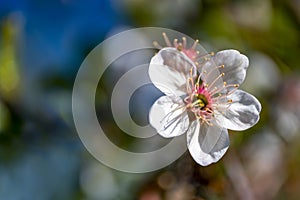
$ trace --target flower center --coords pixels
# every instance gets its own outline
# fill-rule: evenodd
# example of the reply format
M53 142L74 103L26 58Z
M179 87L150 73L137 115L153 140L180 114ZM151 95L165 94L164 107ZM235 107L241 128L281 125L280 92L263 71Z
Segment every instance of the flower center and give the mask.
M193 75L193 69L191 69L190 73L190 77L187 82L187 93L188 95L184 100L186 104L186 108L193 112L196 119L197 119L208 124L212 124L210 122L211 120L214 116L213 105L213 101L212 96L209 92L207 87L203 81L202 83L201 77L201 73L196 79Z
M197 103L201 110L202 110L208 105L208 101L206 97L202 94L196 94L195 97L195 102Z

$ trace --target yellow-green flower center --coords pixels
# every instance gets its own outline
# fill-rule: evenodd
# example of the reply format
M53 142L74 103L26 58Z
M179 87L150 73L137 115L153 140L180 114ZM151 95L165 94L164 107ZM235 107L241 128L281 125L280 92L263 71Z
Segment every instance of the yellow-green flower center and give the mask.
M208 104L208 102L206 98L203 94L196 94L195 97L195 99L194 103L200 107L200 109L201 109L205 108Z

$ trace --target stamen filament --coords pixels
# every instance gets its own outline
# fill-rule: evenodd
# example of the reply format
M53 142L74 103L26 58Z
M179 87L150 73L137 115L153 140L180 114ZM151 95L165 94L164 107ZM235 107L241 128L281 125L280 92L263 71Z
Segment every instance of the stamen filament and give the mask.
M199 61L203 60L204 62L210 59L212 55L213 57L214 53L214 52L202 54L203 55L198 54L201 52L197 53L197 54L194 59L196 61L199 63L199 62L202 63Z
M178 46L178 39L176 37L173 41L173 43L174 47Z
M157 41L153 41L153 46L158 49L162 49L163 47L160 45L159 44Z
M168 47L171 47L172 45L168 37L164 31L162 34L166 44Z
M224 65L219 65L221 66L213 67L213 69L209 71L206 75L207 78L212 72L214 72L216 70L218 70L220 68L224 68Z
M199 42L199 40L195 40L195 41L191 48L193 50L195 50L196 47Z
M215 84L217 80L221 78L221 77L225 75L225 73L221 73L208 87L208 90Z
M183 48L186 48L187 42L185 37L182 37L183 44Z
M212 95L213 96L217 93L218 93L224 89L227 89L231 87L233 87L235 88L233 89L235 91L234 89L235 89L236 88L238 87L238 84L229 84L228 86L226 82L224 82L223 87L217 88L217 89L210 92ZM226 94L229 94L232 90L231 89L228 93L228 90Z

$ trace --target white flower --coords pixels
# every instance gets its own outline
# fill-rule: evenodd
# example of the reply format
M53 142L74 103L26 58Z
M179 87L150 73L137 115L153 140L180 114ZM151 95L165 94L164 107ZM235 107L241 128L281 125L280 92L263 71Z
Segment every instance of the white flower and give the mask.
M151 124L161 136L168 138L177 136L187 133L187 143L190 153L196 162L203 166L216 162L224 155L229 146L229 138L227 129L242 131L249 128L258 122L261 106L258 100L253 96L237 88L244 81L249 62L247 57L234 50L225 50L212 55L207 56L199 62L200 58L195 51L195 45L190 49L174 40L174 47L170 47L162 48L151 60L149 68L149 76L154 85L165 94L154 103L149 114L149 120ZM185 44L185 38L183 40Z

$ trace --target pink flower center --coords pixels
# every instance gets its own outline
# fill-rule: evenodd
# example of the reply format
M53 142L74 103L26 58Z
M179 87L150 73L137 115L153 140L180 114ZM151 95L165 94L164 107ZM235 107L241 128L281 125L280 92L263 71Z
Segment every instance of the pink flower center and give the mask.
M212 97L207 88L203 82L200 86L200 75L196 83L194 83L194 80L191 76L188 80L187 85L187 89L188 95L184 100L186 104L186 108L193 112L196 118L206 122L209 123L209 121L213 116L213 106L212 108L213 101Z
M195 106L200 108L202 110L206 108L211 107L211 100L212 102L210 95L207 90L208 89L203 86L203 83L201 87L200 88L198 84L194 85L195 89L194 93L192 93L193 98L192 101L195 105Z

